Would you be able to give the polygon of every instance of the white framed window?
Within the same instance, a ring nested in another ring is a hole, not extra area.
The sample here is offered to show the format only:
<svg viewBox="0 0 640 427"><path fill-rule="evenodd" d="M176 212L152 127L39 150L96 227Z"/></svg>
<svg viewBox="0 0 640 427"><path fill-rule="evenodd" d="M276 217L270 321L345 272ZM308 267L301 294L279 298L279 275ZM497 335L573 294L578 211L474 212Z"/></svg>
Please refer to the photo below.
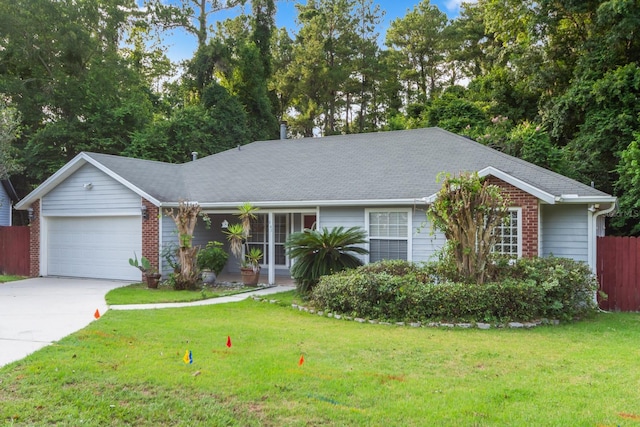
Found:
<svg viewBox="0 0 640 427"><path fill-rule="evenodd" d="M514 258L518 258L522 256L522 208L510 208L507 216L497 228L495 231L498 236L498 240L494 246L493 251L500 254L510 256Z"/></svg>
<svg viewBox="0 0 640 427"><path fill-rule="evenodd" d="M411 209L365 209L365 227L368 232L369 238L369 262L374 262L386 259L394 259L411 260Z"/></svg>
<svg viewBox="0 0 640 427"><path fill-rule="evenodd" d="M251 236L247 239L249 248L259 248L263 253L263 257L262 262L264 266L268 261L268 214L256 214L257 219L251 221ZM288 222L288 214L275 213L274 218L275 246L275 265L286 265L286 258L285 243L287 238Z"/></svg>

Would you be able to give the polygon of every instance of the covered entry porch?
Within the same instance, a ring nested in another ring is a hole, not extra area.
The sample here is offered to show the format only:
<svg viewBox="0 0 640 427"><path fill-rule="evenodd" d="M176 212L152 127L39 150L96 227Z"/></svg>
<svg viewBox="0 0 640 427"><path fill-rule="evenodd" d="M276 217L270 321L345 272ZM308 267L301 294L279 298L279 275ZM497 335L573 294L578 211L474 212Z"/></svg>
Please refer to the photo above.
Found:
<svg viewBox="0 0 640 427"><path fill-rule="evenodd" d="M318 221L318 208L292 209L272 209L260 208L256 213L256 217L251 223L251 232L247 242L249 249L257 248L261 250L263 254L261 265L261 282L273 285L278 284L291 284L290 268L294 261L287 256L285 246L286 241L290 234L307 229L315 229ZM194 244L204 247L208 241L216 240L223 243L225 249L229 254L229 259L220 277L239 278L241 261L231 253L225 232L228 226L239 221L235 210L224 211L202 209L210 217L211 227L207 231L203 224L199 224L194 235Z"/></svg>

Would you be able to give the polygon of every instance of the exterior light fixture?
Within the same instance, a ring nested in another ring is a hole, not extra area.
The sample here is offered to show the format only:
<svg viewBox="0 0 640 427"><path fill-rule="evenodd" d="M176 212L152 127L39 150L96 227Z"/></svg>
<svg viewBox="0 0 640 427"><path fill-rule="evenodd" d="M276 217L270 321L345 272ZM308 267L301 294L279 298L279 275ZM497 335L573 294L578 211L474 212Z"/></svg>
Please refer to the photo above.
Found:
<svg viewBox="0 0 640 427"><path fill-rule="evenodd" d="M146 205L142 205L141 208L142 218L143 220L147 220L148 218L148 213Z"/></svg>
<svg viewBox="0 0 640 427"><path fill-rule="evenodd" d="M226 220L224 220L221 225L221 226L223 229L227 229L229 225L228 221Z"/></svg>
<svg viewBox="0 0 640 427"><path fill-rule="evenodd" d="M90 182L88 183L83 184L84 189L87 190L91 190L93 188L93 184Z"/></svg>

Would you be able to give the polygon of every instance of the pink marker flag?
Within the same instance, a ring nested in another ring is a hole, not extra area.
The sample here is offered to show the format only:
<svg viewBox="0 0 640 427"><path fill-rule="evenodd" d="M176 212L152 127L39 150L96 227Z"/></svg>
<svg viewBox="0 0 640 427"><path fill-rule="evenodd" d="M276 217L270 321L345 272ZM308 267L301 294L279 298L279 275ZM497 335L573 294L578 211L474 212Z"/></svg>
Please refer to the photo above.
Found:
<svg viewBox="0 0 640 427"><path fill-rule="evenodd" d="M226 346L229 348L231 348L232 345L230 336L228 336L227 339Z"/></svg>

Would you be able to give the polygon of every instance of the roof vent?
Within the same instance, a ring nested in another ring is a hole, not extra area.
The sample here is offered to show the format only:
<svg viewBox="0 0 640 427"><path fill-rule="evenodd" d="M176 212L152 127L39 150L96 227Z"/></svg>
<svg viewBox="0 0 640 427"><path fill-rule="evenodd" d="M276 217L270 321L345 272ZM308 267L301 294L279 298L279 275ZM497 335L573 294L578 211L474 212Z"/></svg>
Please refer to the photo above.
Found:
<svg viewBox="0 0 640 427"><path fill-rule="evenodd" d="M198 152L194 151L191 153L192 157L192 161L193 161L197 160L198 156Z"/></svg>
<svg viewBox="0 0 640 427"><path fill-rule="evenodd" d="M283 140L287 139L287 122L285 121L281 121L280 126L280 139Z"/></svg>

